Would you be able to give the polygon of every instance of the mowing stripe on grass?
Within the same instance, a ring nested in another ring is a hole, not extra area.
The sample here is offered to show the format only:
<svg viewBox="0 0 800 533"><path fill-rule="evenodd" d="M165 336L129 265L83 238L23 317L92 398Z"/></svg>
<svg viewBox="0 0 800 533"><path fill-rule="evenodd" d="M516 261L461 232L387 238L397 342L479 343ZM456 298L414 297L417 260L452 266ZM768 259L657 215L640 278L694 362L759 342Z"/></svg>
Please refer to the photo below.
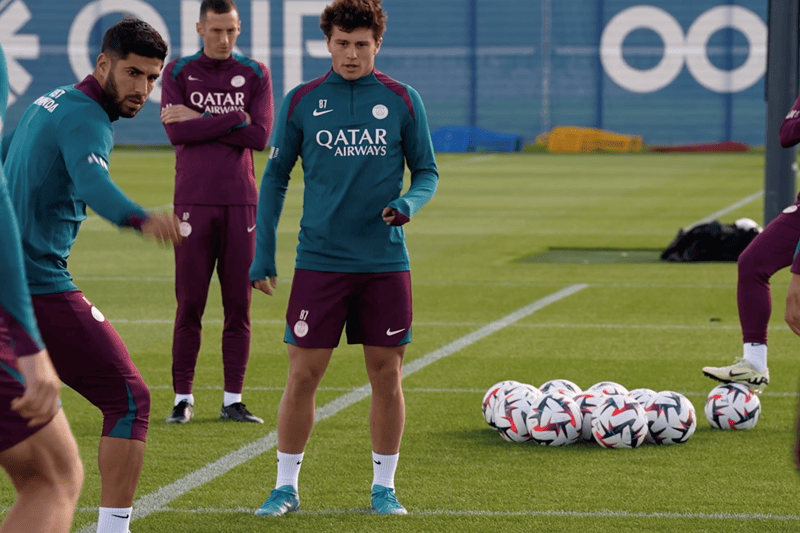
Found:
<svg viewBox="0 0 800 533"><path fill-rule="evenodd" d="M735 210L763 196L764 191L760 190L735 203L716 212L682 229L687 230L692 227L699 224L710 222Z"/></svg>
<svg viewBox="0 0 800 533"><path fill-rule="evenodd" d="M173 482L139 498L134 504L132 520L143 518L161 509L182 495L213 480L217 477L277 446L277 430L272 430L265 436L240 448ZM512 324L549 305L587 288L588 284L575 284L536 301L504 317L417 359L403 366L403 378ZM370 385L366 384L340 396L316 410L316 423L329 418L342 410L369 396L371 391ZM91 533L96 530L96 522L81 529L79 533Z"/></svg>
<svg viewBox="0 0 800 533"><path fill-rule="evenodd" d="M755 513L690 513L668 512L640 512L611 510L591 511L555 510L488 511L484 510L456 510L435 509L431 510L414 511L408 518L424 516L450 516L461 517L465 516L494 518L522 516L527 517L557 517L580 518L642 518L692 520L732 520L741 521L764 520L784 522L793 522L800 521L800 515L786 515ZM240 507L234 508L162 509L158 512L188 514L241 514L250 515L254 512L251 508ZM349 514L372 514L369 510L361 508L335 509L313 511L305 510L300 510L293 514L315 516ZM93 508L80 508L77 512L90 512L97 510Z"/></svg>

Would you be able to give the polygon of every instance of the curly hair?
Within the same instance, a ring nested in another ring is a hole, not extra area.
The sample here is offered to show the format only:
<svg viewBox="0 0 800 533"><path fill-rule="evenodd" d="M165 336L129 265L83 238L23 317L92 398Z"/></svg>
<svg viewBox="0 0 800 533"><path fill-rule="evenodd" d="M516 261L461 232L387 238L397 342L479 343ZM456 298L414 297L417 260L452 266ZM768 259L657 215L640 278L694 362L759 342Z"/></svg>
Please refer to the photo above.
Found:
<svg viewBox="0 0 800 533"><path fill-rule="evenodd" d="M167 57L167 45L159 33L148 23L132 17L125 17L108 29L104 35L102 43L102 53L110 55L118 59L126 59L131 52L143 57L156 58L163 60Z"/></svg>
<svg viewBox="0 0 800 533"><path fill-rule="evenodd" d="M336 0L331 4L327 6L320 17L320 28L328 40L331 36L335 26L348 33L359 28L367 28L371 30L376 41L380 39L385 31L387 16L381 5L382 0Z"/></svg>

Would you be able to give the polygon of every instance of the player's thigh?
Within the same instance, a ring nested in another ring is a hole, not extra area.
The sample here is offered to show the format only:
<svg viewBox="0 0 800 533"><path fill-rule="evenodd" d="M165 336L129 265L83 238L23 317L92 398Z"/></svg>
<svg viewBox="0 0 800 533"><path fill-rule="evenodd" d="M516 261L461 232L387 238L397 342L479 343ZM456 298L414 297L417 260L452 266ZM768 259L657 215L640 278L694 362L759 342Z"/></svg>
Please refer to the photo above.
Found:
<svg viewBox="0 0 800 533"><path fill-rule="evenodd" d="M360 280L357 297L351 300L347 321L347 335L348 343L387 347L403 345L411 342L412 304L410 271L368 274L359 274Z"/></svg>
<svg viewBox="0 0 800 533"><path fill-rule="evenodd" d="M176 267L176 276L178 280L194 281L208 285L216 262L219 246L221 226L224 219L224 208L217 206L195 205L175 205L175 213L180 221L180 233L184 238L182 242L174 247ZM176 283L176 289L180 290L181 283Z"/></svg>
<svg viewBox="0 0 800 533"><path fill-rule="evenodd" d="M286 329L284 342L303 348L333 348L338 345L347 316L348 308L348 300L353 289L352 282L352 275L339 273L320 272L296 269L294 275L286 315Z"/></svg>
<svg viewBox="0 0 800 533"><path fill-rule="evenodd" d="M249 276L249 269L255 253L255 246L256 206L244 205L225 206L225 219L221 229L221 236L219 246L219 256L217 262L217 269L222 289L223 297L226 302L234 303L238 300L244 305L249 304L251 284Z"/></svg>
<svg viewBox="0 0 800 533"><path fill-rule="evenodd" d="M81 484L83 471L76 442L70 428L63 410L59 410L52 420L26 439L0 453L0 462L17 488L23 487L26 482L35 479L44 480L52 484L70 483Z"/></svg>
<svg viewBox="0 0 800 533"><path fill-rule="evenodd" d="M18 370L16 356L8 343L0 340L0 452L13 447L24 441L42 429L44 425L33 427L28 426L29 420L21 416L15 411L10 408L12 400L23 395L25 390L23 379Z"/></svg>
<svg viewBox="0 0 800 533"><path fill-rule="evenodd" d="M149 392L138 370L132 361L128 351L117 332L104 316L81 292L77 291L50 295L33 295L32 300L44 342L47 347L52 361L62 381L75 390L104 412L111 411L124 411L128 409L129 402L133 402L142 415L149 413Z"/></svg>
<svg viewBox="0 0 800 533"><path fill-rule="evenodd" d="M800 245L800 211L798 204L794 204L786 209L776 218L767 225L764 229L747 247L740 255L738 261L740 268L749 266L765 268L774 272L790 265Z"/></svg>

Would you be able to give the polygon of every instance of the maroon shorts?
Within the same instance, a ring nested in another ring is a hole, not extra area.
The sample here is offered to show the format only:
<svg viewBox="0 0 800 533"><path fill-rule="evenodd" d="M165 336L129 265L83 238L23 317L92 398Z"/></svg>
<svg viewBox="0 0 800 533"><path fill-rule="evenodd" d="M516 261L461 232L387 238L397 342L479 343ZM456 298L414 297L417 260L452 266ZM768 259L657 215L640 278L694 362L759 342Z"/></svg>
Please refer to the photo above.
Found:
<svg viewBox="0 0 800 533"><path fill-rule="evenodd" d="M22 376L18 373L17 358L12 348L11 340L6 327L7 321L0 319L0 452L8 449L25 440L44 427L47 423L34 427L28 427L29 421L11 409L10 405L12 400L23 395L25 389ZM8 316L5 310L0 307L0 315Z"/></svg>
<svg viewBox="0 0 800 533"><path fill-rule="evenodd" d="M32 295L32 301L39 328L53 363L62 381L84 397L101 410L104 416L102 435L144 441L146 437L150 407L150 396L149 391L120 337L103 315L78 289L70 292L42 295Z"/></svg>
<svg viewBox="0 0 800 533"><path fill-rule="evenodd" d="M286 317L287 323L284 341L303 348L332 348L337 347L346 324L347 344L361 344L373 346L398 346L411 342L412 306L410 271L382 273L342 273L320 272L295 269Z"/></svg>

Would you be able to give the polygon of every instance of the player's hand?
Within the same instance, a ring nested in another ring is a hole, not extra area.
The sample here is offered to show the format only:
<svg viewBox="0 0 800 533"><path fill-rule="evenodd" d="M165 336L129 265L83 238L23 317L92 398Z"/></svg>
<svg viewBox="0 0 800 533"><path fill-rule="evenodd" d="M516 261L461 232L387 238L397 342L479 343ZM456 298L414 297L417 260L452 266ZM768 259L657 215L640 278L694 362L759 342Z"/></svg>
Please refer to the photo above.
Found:
<svg viewBox="0 0 800 533"><path fill-rule="evenodd" d="M792 274L792 275L786 299L785 320L789 327L796 335L800 336L800 275L796 274Z"/></svg>
<svg viewBox="0 0 800 533"><path fill-rule="evenodd" d="M59 399L61 382L46 350L42 350L36 354L18 358L18 365L19 371L25 380L26 386L24 394L12 400L10 406L15 411L22 417L30 419L27 426L37 426L46 423L59 411Z"/></svg>
<svg viewBox="0 0 800 533"><path fill-rule="evenodd" d="M274 294L274 290L277 285L277 276L272 276L267 280L257 280L253 282L253 288L261 291L270 296Z"/></svg>
<svg viewBox="0 0 800 533"><path fill-rule="evenodd" d="M246 116L246 126L248 126L252 124L252 119L250 114L246 112L244 112Z"/></svg>
<svg viewBox="0 0 800 533"><path fill-rule="evenodd" d="M176 244L182 241L184 237L180 234L179 227L179 220L176 215L167 213L151 215L141 227L142 234L155 240L160 243L170 242Z"/></svg>
<svg viewBox="0 0 800 533"><path fill-rule="evenodd" d="M172 105L162 108L160 112L160 117L163 124L170 124L200 118L201 114L194 110L183 105L179 104L177 105Z"/></svg>
<svg viewBox="0 0 800 533"><path fill-rule="evenodd" d="M389 207L385 207L382 211L382 217L386 224L392 226L401 226L408 222L411 219L405 215L401 212L396 209Z"/></svg>

